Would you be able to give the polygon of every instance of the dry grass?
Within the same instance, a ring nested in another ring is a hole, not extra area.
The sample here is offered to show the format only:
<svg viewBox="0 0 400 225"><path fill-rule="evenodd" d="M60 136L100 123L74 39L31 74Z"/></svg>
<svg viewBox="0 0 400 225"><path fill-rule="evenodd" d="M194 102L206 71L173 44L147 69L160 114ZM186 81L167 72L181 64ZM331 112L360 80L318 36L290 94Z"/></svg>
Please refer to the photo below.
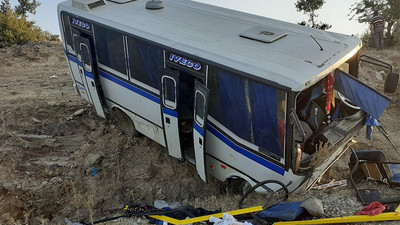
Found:
<svg viewBox="0 0 400 225"><path fill-rule="evenodd" d="M332 154L333 148L331 147L329 147L329 143L324 143L321 141L320 141L316 151L313 155L313 157L311 161L310 166L316 168L323 164L330 156Z"/></svg>
<svg viewBox="0 0 400 225"><path fill-rule="evenodd" d="M83 203L83 198L81 194L76 190L75 184L74 182L70 180L69 183L71 187L71 199L74 206L76 207L77 211L78 221L80 220L80 216L79 211L80 213L80 208L82 207Z"/></svg>
<svg viewBox="0 0 400 225"><path fill-rule="evenodd" d="M88 196L87 199L84 199L83 204L84 207L88 210L91 223L92 224L94 224L94 208L95 204L93 198L94 198L94 194L93 196L92 194Z"/></svg>

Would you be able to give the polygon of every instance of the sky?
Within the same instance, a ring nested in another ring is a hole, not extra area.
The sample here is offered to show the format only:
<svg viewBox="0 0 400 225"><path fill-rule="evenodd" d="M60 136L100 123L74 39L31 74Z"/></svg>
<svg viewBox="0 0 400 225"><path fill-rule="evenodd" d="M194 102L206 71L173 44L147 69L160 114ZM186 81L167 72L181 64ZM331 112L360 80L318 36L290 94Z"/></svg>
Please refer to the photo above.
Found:
<svg viewBox="0 0 400 225"><path fill-rule="evenodd" d="M304 20L308 21L308 17L302 13L296 11L294 4L295 0L196 0L196 1L232 9L262 16L268 17L293 23L296 23ZM368 24L359 24L356 20L349 21L349 7L357 0L325 0L325 3L321 9L317 11L318 16L317 20L331 24L332 28L329 31L347 34L350 35L360 35L368 28ZM35 21L37 25L46 31L48 31L53 34L60 34L59 29L57 15L57 4L64 0L38 0L42 3L37 9L36 15L29 15L28 18ZM10 0L12 5L16 4L18 0Z"/></svg>

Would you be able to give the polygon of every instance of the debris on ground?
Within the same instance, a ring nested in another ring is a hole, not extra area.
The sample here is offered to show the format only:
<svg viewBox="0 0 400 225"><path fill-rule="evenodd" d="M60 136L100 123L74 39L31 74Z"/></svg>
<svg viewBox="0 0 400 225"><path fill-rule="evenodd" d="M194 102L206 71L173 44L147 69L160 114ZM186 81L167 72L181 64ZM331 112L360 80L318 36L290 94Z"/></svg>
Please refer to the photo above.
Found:
<svg viewBox="0 0 400 225"><path fill-rule="evenodd" d="M88 108L88 103L76 93L73 87L63 49L60 43L45 43L36 45L31 44L0 49L0 97L0 224L56 224L65 223L64 218L77 222L110 217L120 214L125 202L145 202L151 205L155 200L162 199L170 205L174 202L197 207L221 209L227 211L236 209L239 196L231 194L221 194L220 189L221 182L211 177L207 185L199 178L194 165L188 162L180 162L168 156L166 149L145 137L137 138L122 134L113 121L104 120L97 116L94 108ZM351 187L340 186L333 188L310 191L301 195L290 195L290 201L302 201L308 197L313 196L322 200L324 211L329 217L353 215L356 209L361 209L362 205L358 202L354 191ZM400 147L400 136L396 135L400 128L398 120L400 105L400 91L387 95L393 100L379 121L383 125L395 144ZM399 157L382 134L376 132L371 141L365 138L365 127L356 136L357 143L353 149L382 149L391 161L400 161ZM347 164L351 152L346 152L344 156L331 168L321 180L321 185L334 180L342 180L347 178L349 171ZM371 84L379 90L383 90L384 81L375 76L376 68L369 65L360 65L360 79ZM392 49L377 52L367 49L362 54L372 53L377 57L392 63L395 68L400 68L400 52ZM382 196L398 196L400 192L375 183L362 181L359 185L366 188L377 189ZM121 219L121 224L137 223L138 219L127 219ZM98 172L91 176L94 167ZM142 217L140 223L148 223ZM265 196L259 195L258 200L262 200ZM253 204L250 200L245 204Z"/></svg>

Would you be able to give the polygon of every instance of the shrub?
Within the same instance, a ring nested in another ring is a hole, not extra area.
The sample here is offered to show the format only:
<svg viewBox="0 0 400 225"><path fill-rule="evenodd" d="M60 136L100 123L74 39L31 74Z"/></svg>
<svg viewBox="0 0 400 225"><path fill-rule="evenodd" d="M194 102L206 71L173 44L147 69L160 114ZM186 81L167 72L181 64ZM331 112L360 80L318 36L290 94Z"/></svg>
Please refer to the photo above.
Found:
<svg viewBox="0 0 400 225"><path fill-rule="evenodd" d="M19 45L28 43L29 42L39 42L49 40L49 35L46 35L39 27L35 25L35 23L31 21L27 21L26 16L20 16L16 14L13 10L8 10L4 13L0 13L0 48L10 46L15 44Z"/></svg>

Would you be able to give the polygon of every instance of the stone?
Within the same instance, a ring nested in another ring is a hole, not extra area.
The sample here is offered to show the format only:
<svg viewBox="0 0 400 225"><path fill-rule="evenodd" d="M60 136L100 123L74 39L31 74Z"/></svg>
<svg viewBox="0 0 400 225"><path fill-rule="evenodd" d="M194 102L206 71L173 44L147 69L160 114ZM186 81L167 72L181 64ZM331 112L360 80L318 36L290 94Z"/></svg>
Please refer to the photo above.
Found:
<svg viewBox="0 0 400 225"><path fill-rule="evenodd" d="M6 194L7 192L7 190L2 186L0 186L0 195Z"/></svg>
<svg viewBox="0 0 400 225"><path fill-rule="evenodd" d="M97 153L89 153L86 158L85 161L87 166L90 166L95 165L100 163L102 159L102 155Z"/></svg>
<svg viewBox="0 0 400 225"><path fill-rule="evenodd" d="M83 114L85 111L85 109L80 109L76 111L75 111L73 115L75 116L79 116Z"/></svg>
<svg viewBox="0 0 400 225"><path fill-rule="evenodd" d="M311 197L307 199L301 204L301 208L302 207L307 210L307 212L316 217L321 217L325 215L322 202L321 200L314 197Z"/></svg>

